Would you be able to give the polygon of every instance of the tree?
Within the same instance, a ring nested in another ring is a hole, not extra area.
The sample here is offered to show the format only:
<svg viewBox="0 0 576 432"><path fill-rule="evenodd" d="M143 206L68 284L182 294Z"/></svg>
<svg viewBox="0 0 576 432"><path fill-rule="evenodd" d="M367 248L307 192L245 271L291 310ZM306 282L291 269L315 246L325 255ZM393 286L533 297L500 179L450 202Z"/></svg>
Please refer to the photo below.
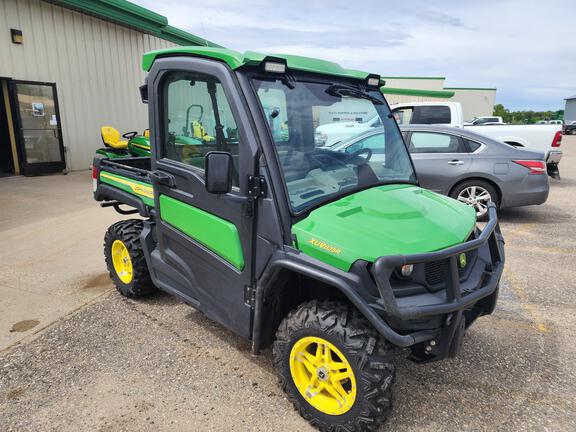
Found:
<svg viewBox="0 0 576 432"><path fill-rule="evenodd" d="M510 111L501 104L496 104L494 107L493 115L501 117L505 123L518 124L533 124L541 120L563 119L564 110L552 111L536 112L531 110L527 111Z"/></svg>
<svg viewBox="0 0 576 432"><path fill-rule="evenodd" d="M511 121L510 111L507 109L501 104L498 104L494 106L494 110L493 115L496 116L502 117L503 121L507 123Z"/></svg>

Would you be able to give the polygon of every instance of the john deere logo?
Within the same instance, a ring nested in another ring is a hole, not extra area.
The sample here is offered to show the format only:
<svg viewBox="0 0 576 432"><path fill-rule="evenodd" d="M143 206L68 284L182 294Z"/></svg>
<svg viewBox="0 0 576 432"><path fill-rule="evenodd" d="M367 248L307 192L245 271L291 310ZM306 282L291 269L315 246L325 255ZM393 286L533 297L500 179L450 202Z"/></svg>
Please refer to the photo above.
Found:
<svg viewBox="0 0 576 432"><path fill-rule="evenodd" d="M465 253L461 253L459 256L459 264L460 268L464 268L466 266L467 262L467 258Z"/></svg>
<svg viewBox="0 0 576 432"><path fill-rule="evenodd" d="M314 238L312 238L307 242L309 243L316 247L320 248L332 253L337 254L341 254L342 250L341 248L338 248L334 246L329 245L324 242L318 240Z"/></svg>

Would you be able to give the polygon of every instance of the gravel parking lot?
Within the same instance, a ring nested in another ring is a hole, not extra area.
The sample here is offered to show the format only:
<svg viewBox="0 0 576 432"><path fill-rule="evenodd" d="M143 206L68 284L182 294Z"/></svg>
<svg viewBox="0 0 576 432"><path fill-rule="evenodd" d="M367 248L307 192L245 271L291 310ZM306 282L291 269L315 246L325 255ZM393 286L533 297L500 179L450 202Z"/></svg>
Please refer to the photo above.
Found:
<svg viewBox="0 0 576 432"><path fill-rule="evenodd" d="M3 246L0 255L0 349L0 431L179 431L183 430L230 431L313 431L294 411L277 384L269 350L257 358L250 356L249 344L168 295L160 294L139 302L117 296L107 276L101 250L105 227L118 217L109 209L101 209L91 200L89 173L83 172L65 176L0 180L0 197L7 206L0 217ZM493 316L482 318L468 332L461 355L456 359L419 366L404 360L402 351L395 354L398 373L394 413L382 431L454 431L458 430L576 431L576 293L574 279L576 272L576 137L563 137L562 181L553 180L549 200L542 206L502 211L499 218L506 241L507 262L498 308ZM38 195L32 203L15 195L33 186ZM68 190L75 194L71 204Z"/></svg>

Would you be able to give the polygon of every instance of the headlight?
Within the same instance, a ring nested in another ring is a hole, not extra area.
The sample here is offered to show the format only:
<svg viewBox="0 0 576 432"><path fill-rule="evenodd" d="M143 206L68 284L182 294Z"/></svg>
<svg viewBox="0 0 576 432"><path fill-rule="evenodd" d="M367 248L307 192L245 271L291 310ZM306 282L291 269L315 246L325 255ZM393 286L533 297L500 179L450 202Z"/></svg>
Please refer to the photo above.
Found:
<svg viewBox="0 0 576 432"><path fill-rule="evenodd" d="M328 138L326 133L315 132L315 145L318 146L324 146L326 143Z"/></svg>
<svg viewBox="0 0 576 432"><path fill-rule="evenodd" d="M406 264L401 267L400 272L403 277L410 277L413 272L414 266L411 264Z"/></svg>

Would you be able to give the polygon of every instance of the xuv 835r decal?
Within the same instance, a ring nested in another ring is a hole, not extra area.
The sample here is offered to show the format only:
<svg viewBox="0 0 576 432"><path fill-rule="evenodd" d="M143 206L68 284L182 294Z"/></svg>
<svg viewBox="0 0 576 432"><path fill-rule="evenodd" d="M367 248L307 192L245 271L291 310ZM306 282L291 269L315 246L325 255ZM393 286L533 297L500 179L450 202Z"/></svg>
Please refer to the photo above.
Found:
<svg viewBox="0 0 576 432"><path fill-rule="evenodd" d="M100 172L100 181L117 187L132 194L140 197L146 205L154 206L154 198L152 186L145 183L112 174L105 171Z"/></svg>

